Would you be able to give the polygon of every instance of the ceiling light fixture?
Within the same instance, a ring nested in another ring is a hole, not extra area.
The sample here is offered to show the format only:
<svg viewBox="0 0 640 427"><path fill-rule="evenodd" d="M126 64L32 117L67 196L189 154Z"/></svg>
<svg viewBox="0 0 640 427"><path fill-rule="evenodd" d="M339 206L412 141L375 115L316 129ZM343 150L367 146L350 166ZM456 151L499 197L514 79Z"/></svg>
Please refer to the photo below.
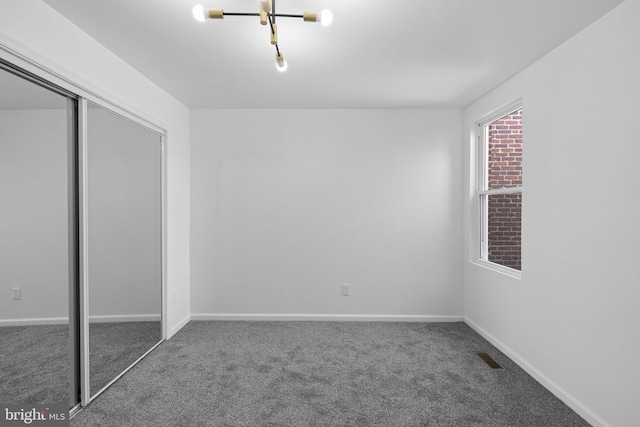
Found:
<svg viewBox="0 0 640 427"><path fill-rule="evenodd" d="M276 23L276 17L295 18L301 18L306 22L320 22L322 26L327 26L331 24L333 20L333 14L328 10L322 10L319 14L310 12L305 12L302 14L280 14L276 13L275 4L276 0L260 0L260 5L259 12L255 13L236 13L226 12L221 9L206 9L201 5L194 6L192 12L195 19L201 23L208 19L224 19L225 16L255 16L259 17L260 23L265 26L269 23L270 31L270 38L271 44L276 48L276 66L279 71L284 72L288 66L280 50L278 43L278 31Z"/></svg>

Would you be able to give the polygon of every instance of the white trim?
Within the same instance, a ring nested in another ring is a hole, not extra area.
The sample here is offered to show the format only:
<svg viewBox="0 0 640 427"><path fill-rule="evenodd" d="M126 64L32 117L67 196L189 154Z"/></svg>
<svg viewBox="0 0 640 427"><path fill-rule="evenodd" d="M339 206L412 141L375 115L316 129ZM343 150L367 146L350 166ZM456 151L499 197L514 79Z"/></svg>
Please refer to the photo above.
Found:
<svg viewBox="0 0 640 427"><path fill-rule="evenodd" d="M77 414L81 411L82 407L80 404L77 404L69 410L69 420L73 419Z"/></svg>
<svg viewBox="0 0 640 427"><path fill-rule="evenodd" d="M87 151L87 100L81 97L78 101L78 218L79 228L78 232L79 274L79 293L78 297L80 332L79 338L80 348L80 387L81 393L80 400L81 406L86 406L90 401L89 332L89 300L88 221L88 179L87 164L88 160Z"/></svg>
<svg viewBox="0 0 640 427"><path fill-rule="evenodd" d="M593 426L598 427L613 427L604 420L547 376L532 365L525 359L479 325L469 318L465 316L463 321L470 327L511 359L543 386L561 400Z"/></svg>
<svg viewBox="0 0 640 427"><path fill-rule="evenodd" d="M520 280L522 279L522 275L521 271L482 259L471 260L471 264L511 277Z"/></svg>
<svg viewBox="0 0 640 427"><path fill-rule="evenodd" d="M0 320L0 327L17 326L26 326L49 325L68 325L69 321L68 317L53 317L49 318L34 318L12 319L6 319Z"/></svg>
<svg viewBox="0 0 640 427"><path fill-rule="evenodd" d="M168 252L167 243L168 228L167 223L168 201L168 193L167 174L168 168L166 150L166 140L167 136L166 133L160 136L161 164L161 178L161 235L161 311L162 319L161 330L162 338L166 340L169 336L168 325L169 295L167 279L168 275L167 270L167 256Z"/></svg>
<svg viewBox="0 0 640 427"><path fill-rule="evenodd" d="M111 323L134 322L157 321L161 321L161 314L146 314L142 315L136 314L131 314L129 315L94 315L89 316L90 323Z"/></svg>
<svg viewBox="0 0 640 427"><path fill-rule="evenodd" d="M521 193L523 192L523 188L522 186L518 186L516 187L503 188L497 189L484 190L480 190L479 189L478 194L483 195L487 195L491 196L491 195L514 194Z"/></svg>
<svg viewBox="0 0 640 427"><path fill-rule="evenodd" d="M134 315L113 315L89 316L90 323L112 323L131 322L154 321L161 321L161 315L157 314L141 315L132 314ZM52 317L50 318L32 318L10 319L0 319L0 327L7 326L26 326L49 325L54 325L69 324L69 317Z"/></svg>
<svg viewBox="0 0 640 427"><path fill-rule="evenodd" d="M461 315L362 315L340 314L269 314L247 313L195 313L190 316L192 321L212 320L223 321L221 320L242 321L366 321L370 322L374 321L383 322L463 322L465 318Z"/></svg>
<svg viewBox="0 0 640 427"><path fill-rule="evenodd" d="M167 338L168 339L175 335L178 331L184 327L191 319L191 315L187 315L179 322L171 328L169 335Z"/></svg>
<svg viewBox="0 0 640 427"><path fill-rule="evenodd" d="M78 95L94 103L136 122L145 127L156 132L163 134L167 126L155 117L150 119L144 118L148 116L130 103L81 77L69 69L59 65L10 36L0 30L0 57L62 88Z"/></svg>
<svg viewBox="0 0 640 427"><path fill-rule="evenodd" d="M522 106L522 98L518 98L518 99L510 103L496 109L495 109L479 118L480 119L475 120L477 127L483 127L494 121L512 113L523 107Z"/></svg>

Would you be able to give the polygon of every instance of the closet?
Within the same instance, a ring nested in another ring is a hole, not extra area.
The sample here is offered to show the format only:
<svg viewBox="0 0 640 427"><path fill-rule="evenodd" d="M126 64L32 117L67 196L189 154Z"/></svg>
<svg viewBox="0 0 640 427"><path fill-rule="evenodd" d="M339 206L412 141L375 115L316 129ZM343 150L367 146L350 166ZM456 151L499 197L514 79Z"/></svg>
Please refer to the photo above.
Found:
<svg viewBox="0 0 640 427"><path fill-rule="evenodd" d="M0 393L5 403L51 405L68 403L72 412L91 401L163 340L163 131L103 100L60 87L4 61L0 61L0 284L2 291L0 295Z"/></svg>

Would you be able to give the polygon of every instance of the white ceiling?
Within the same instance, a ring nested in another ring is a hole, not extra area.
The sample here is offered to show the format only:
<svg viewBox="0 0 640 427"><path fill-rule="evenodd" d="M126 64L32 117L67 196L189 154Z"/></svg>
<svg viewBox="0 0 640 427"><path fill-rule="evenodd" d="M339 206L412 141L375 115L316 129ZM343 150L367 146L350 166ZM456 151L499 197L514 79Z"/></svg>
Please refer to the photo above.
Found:
<svg viewBox="0 0 640 427"><path fill-rule="evenodd" d="M623 0L408 0L385 1L309 0L276 0L277 13L298 13L331 9L335 21L328 27L292 18L278 18L280 47L290 67L284 74L275 69L275 50L269 43L269 30L258 23L256 17L231 17L199 23L192 18L191 8L200 2L208 8L222 8L227 12L258 12L259 0L43 0L161 87L191 108L393 108L464 107L547 53L614 7Z"/></svg>

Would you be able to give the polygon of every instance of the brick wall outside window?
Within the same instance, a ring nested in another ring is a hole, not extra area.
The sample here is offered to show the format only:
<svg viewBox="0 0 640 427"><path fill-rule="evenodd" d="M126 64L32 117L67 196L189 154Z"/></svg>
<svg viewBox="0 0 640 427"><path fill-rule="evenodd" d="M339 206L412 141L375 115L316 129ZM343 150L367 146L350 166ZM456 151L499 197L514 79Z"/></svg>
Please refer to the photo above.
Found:
<svg viewBox="0 0 640 427"><path fill-rule="evenodd" d="M488 127L488 189L496 189L522 186L522 108L491 123ZM488 207L488 260L495 263L516 269L521 271L521 229L522 193L489 196Z"/></svg>

